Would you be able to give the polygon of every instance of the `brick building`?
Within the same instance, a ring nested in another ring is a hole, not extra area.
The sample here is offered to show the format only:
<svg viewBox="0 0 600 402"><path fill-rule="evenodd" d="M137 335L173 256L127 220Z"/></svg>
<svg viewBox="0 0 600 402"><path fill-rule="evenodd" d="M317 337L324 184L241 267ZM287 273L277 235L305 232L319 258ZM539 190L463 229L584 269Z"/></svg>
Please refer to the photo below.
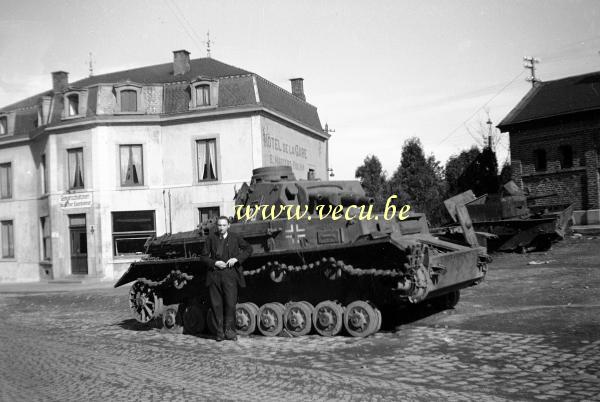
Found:
<svg viewBox="0 0 600 402"><path fill-rule="evenodd" d="M188 51L174 51L174 62L90 77L70 83L66 71L52 72L52 89L0 109L0 281L20 281L87 276L111 279L119 276L131 262L141 257L145 240L151 235L195 229L200 222L220 214L233 215L234 190L250 178L252 169L272 165L290 165L298 178L306 177L311 169L317 178L327 179L328 134L323 131L316 108L305 101L302 79L293 79L290 93L258 75L210 58L190 59Z"/></svg>
<svg viewBox="0 0 600 402"><path fill-rule="evenodd" d="M558 209L574 201L575 209L586 212L576 212L575 217L587 216L589 220L600 213L600 71L536 84L497 127L503 132L509 132L512 174L515 182L533 196L554 195L534 200L537 206Z"/></svg>

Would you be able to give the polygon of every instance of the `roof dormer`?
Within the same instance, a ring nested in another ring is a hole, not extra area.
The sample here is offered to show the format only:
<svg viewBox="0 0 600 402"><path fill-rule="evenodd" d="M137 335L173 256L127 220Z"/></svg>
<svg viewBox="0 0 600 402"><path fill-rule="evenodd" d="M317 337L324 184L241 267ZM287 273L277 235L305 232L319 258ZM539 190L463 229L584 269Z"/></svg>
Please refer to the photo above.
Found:
<svg viewBox="0 0 600 402"><path fill-rule="evenodd" d="M192 109L214 108L218 106L218 80L201 76L199 76L190 82L190 103L189 108Z"/></svg>

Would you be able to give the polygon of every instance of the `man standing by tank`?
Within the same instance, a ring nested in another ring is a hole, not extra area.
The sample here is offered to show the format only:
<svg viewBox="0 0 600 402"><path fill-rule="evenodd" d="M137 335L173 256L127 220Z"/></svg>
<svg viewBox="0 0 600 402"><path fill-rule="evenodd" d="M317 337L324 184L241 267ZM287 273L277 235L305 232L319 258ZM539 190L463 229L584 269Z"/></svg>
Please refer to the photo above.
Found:
<svg viewBox="0 0 600 402"><path fill-rule="evenodd" d="M252 254L252 247L241 237L235 233L228 232L230 224L228 218L221 215L217 220L217 232L209 234L204 245L203 255L210 258L210 269L207 274L206 283L208 290L210 303L215 316L217 332L216 341L229 340L237 340L235 325L235 310L238 294L238 287L245 287L245 281L241 264Z"/></svg>

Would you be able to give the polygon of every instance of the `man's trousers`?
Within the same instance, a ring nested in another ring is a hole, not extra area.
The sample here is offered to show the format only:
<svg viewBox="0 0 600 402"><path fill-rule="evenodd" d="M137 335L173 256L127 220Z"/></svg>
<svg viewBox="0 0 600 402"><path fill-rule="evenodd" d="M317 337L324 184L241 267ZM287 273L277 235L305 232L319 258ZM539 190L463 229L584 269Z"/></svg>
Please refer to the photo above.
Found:
<svg viewBox="0 0 600 402"><path fill-rule="evenodd" d="M238 294L238 274L235 268L228 268L221 270L217 270L207 273L212 276L212 281L208 288L209 297L210 303L216 319L217 336L224 336L225 333L235 333L235 310Z"/></svg>

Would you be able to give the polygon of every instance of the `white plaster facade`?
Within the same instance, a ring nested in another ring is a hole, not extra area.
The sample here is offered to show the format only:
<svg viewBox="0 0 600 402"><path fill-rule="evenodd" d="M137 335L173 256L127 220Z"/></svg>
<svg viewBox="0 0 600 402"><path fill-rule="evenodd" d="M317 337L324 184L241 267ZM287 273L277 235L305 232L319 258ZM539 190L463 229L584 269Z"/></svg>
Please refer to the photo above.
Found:
<svg viewBox="0 0 600 402"><path fill-rule="evenodd" d="M0 282L73 278L71 215L85 216L85 229L80 239L84 239L87 259L87 276L104 280L115 280L126 270L130 263L141 258L139 254L115 256L112 212L137 211L154 211L154 233L160 235L170 230L174 232L194 230L199 223L199 207L219 207L220 214L233 215L234 191L251 178L252 169L290 163L298 179L306 178L310 168L317 178L327 180L327 134L318 129L318 116L307 124L277 109L277 104L260 102L256 78L251 75L219 78L226 84L235 80L253 91L247 95L256 104L171 112L167 110L165 88L170 84L140 83L140 112L129 115L115 111L115 92L110 90L112 84L93 83L80 89L68 88L47 93L39 107L43 124L24 134L0 137L0 165L11 163L12 197L0 200L0 222L12 222L14 254L11 258L0 256ZM141 146L143 183L138 185L122 185L120 151L121 145ZM216 139L217 181L198 181L196 140ZM83 188L69 189L68 149L83 149ZM80 116L66 116L59 103L48 108L48 99L52 96L60 102L75 89L86 95L80 98ZM268 97L286 96L287 108L299 101L293 95L261 78ZM44 260L44 238L41 221L43 217L50 225L49 235L51 247ZM0 115L25 113L20 109L14 111L0 108ZM45 186L42 158L45 158L46 182ZM66 73L58 72L59 78L66 81ZM224 98L220 102L232 101Z"/></svg>
<svg viewBox="0 0 600 402"><path fill-rule="evenodd" d="M224 215L233 215L234 190L250 179L252 169L281 164L284 157L293 162L294 173L300 178L305 178L309 168L314 169L318 177L325 178L327 171L324 141L293 129L275 120L257 113L249 116L203 121L192 120L176 124L104 125L78 130L50 130L30 144L0 148L0 163L10 162L13 170L13 199L0 201L0 221L13 220L15 257L0 259L0 281L35 281L41 278L68 278L71 274L69 215L86 214L88 275L111 280L118 278L130 264L141 256L114 257L111 212L153 209L155 213L155 230L158 235L169 230L168 193L171 197L170 219L173 232L192 230L199 224L198 207L217 206ZM142 145L144 185L127 188L121 185L119 163L119 145ZM216 138L218 181L199 183L196 179L196 140ZM67 149L83 148L84 190L68 190ZM51 261L43 262L40 217L49 217L51 226ZM83 207L63 207L60 200L66 195L82 194L91 199L91 204ZM48 173L48 191L42 195L43 173L39 158L45 153Z"/></svg>

